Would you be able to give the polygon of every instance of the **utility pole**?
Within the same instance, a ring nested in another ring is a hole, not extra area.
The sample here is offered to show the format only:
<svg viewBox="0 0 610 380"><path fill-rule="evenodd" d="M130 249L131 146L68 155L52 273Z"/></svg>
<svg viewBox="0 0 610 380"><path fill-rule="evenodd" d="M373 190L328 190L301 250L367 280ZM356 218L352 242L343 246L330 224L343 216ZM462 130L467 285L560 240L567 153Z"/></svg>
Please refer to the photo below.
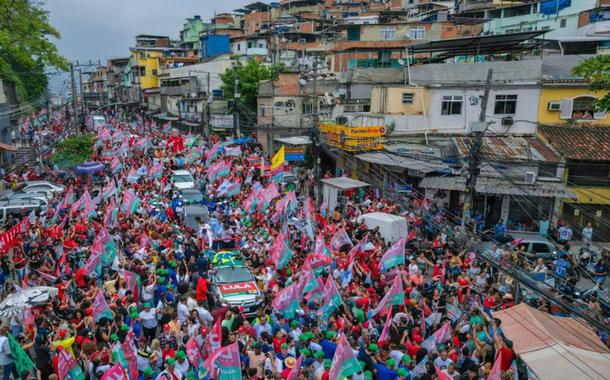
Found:
<svg viewBox="0 0 610 380"><path fill-rule="evenodd" d="M212 96L210 92L210 74L208 71L207 76L206 91L207 97L205 111L204 119L206 127L209 128L211 127L209 125L211 117L211 112L210 107L212 103ZM205 131L202 131L202 135L206 136L205 135Z"/></svg>
<svg viewBox="0 0 610 380"><path fill-rule="evenodd" d="M483 96L481 98L481 108L479 118L477 123L471 123L470 142L470 149L468 171L465 190L465 195L463 207L463 227L470 221L471 214L471 210L474 204L476 189L477 178L480 172L481 154L482 143L485 132L489 124L486 121L486 114L493 73L493 69L489 69L487 73L487 77Z"/></svg>
<svg viewBox="0 0 610 380"><path fill-rule="evenodd" d="M312 119L312 150L314 162L314 188L315 198L318 205L321 203L320 178L321 178L320 167L321 160L320 157L319 124L319 103L317 93L317 89L318 85L317 81L318 75L318 56L314 54L313 65L313 79L312 88L313 96Z"/></svg>
<svg viewBox="0 0 610 380"><path fill-rule="evenodd" d="M234 91L233 112L234 133L236 138L239 138L241 135L239 118L239 114L237 104L239 100L240 96L239 89L239 81L237 75L237 65L233 65L234 80L233 87Z"/></svg>
<svg viewBox="0 0 610 380"><path fill-rule="evenodd" d="M77 95L75 79L74 72L74 64L70 63L71 86L72 100L72 126L74 131L76 130L77 110Z"/></svg>

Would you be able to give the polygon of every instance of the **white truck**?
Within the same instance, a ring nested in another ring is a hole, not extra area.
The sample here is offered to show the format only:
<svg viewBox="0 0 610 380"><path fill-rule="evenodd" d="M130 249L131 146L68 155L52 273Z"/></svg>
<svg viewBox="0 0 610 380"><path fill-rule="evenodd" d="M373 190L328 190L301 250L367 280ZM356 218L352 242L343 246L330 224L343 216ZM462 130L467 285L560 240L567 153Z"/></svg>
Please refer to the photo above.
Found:
<svg viewBox="0 0 610 380"><path fill-rule="evenodd" d="M381 212L375 212L362 215L356 220L360 223L363 220L366 225L368 230L372 230L379 226L380 237L383 237L386 242L393 243L403 237L408 236L409 232L408 224L405 218L400 216Z"/></svg>

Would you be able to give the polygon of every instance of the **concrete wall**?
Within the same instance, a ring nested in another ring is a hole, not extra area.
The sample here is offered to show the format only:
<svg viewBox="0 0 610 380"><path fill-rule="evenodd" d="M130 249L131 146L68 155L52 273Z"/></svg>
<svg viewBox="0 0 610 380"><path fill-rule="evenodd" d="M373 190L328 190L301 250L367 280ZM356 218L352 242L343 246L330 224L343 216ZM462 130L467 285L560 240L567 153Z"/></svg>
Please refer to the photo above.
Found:
<svg viewBox="0 0 610 380"><path fill-rule="evenodd" d="M410 87L399 86L401 87L376 87L372 89L371 96L371 113L412 115L414 116L426 114L428 104L430 104L430 91L424 88ZM409 104L402 103L403 93L413 93L413 103Z"/></svg>
<svg viewBox="0 0 610 380"><path fill-rule="evenodd" d="M548 102L561 102L562 99L571 99L590 96L600 98L604 96L607 92L590 92L586 86L581 86L567 87L563 86L559 87L547 86L543 86L540 92L539 105L537 119L540 123L549 124L562 124L567 123L568 119L560 119L561 111L549 111L548 106ZM587 124L604 125L610 125L610 118L607 113L605 114L596 114L597 119L585 120L581 120Z"/></svg>

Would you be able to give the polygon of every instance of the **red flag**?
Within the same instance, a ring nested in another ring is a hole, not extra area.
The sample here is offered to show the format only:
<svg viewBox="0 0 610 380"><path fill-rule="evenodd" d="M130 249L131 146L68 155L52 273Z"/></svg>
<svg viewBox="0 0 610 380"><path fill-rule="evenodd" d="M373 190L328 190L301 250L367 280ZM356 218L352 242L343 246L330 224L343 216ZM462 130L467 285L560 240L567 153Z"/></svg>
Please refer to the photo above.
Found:
<svg viewBox="0 0 610 380"><path fill-rule="evenodd" d="M136 348L135 344L132 337L128 334L124 341L121 345L121 349L125 358L127 362L129 371L132 379L138 379L138 374Z"/></svg>
<svg viewBox="0 0 610 380"><path fill-rule="evenodd" d="M444 372L436 366L435 365L435 370L438 380L453 380L453 378Z"/></svg>
<svg viewBox="0 0 610 380"><path fill-rule="evenodd" d="M212 329L206 337L204 343L204 356L208 357L218 350L221 346L222 332L221 321L219 318L214 325Z"/></svg>

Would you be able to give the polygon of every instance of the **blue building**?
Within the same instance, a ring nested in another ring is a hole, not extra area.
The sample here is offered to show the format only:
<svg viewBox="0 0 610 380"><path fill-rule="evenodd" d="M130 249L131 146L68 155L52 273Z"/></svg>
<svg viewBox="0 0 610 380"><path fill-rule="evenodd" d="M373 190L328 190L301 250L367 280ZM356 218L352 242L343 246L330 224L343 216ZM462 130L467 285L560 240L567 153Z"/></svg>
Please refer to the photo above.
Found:
<svg viewBox="0 0 610 380"><path fill-rule="evenodd" d="M230 36L222 34L209 34L201 37L201 58L205 59L211 57L222 54L231 53L230 42Z"/></svg>

